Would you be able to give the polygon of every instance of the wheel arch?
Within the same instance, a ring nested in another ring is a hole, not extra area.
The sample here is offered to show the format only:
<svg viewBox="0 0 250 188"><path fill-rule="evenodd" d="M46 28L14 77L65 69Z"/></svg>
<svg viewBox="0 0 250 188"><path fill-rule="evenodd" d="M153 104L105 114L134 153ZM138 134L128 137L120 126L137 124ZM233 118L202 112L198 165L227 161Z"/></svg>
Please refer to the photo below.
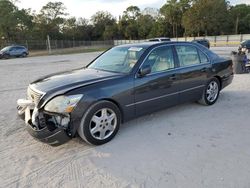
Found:
<svg viewBox="0 0 250 188"><path fill-rule="evenodd" d="M213 77L217 79L218 79L220 86L220 91L222 87L222 78L220 76L216 75L216 76Z"/></svg>
<svg viewBox="0 0 250 188"><path fill-rule="evenodd" d="M116 105L118 108L121 114L121 121L123 124L124 120L124 112L121 106L116 100L109 98L103 98L97 101L107 101L112 103Z"/></svg>

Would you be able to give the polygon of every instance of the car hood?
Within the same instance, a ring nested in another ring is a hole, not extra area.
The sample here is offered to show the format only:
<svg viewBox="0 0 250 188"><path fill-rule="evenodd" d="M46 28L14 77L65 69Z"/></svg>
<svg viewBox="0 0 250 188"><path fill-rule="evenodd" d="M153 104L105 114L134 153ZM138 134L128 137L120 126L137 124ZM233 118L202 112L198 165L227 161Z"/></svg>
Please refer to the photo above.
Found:
<svg viewBox="0 0 250 188"><path fill-rule="evenodd" d="M66 92L72 89L73 89L91 84L116 77L120 76L123 74L116 73L97 70L91 69L85 68L87 69L80 69L49 75L41 78L31 83L32 88L43 93L57 93L61 91Z"/></svg>

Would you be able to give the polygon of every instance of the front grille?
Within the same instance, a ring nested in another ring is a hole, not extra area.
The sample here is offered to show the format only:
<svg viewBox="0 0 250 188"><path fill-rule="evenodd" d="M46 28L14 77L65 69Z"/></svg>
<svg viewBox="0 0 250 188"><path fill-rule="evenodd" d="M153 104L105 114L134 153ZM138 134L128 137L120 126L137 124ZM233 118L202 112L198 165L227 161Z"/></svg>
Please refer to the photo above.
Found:
<svg viewBox="0 0 250 188"><path fill-rule="evenodd" d="M41 92L36 90L35 92L34 89L32 89L29 85L27 92L27 97L28 99L33 101L35 104L36 105L37 105L43 96L44 94Z"/></svg>

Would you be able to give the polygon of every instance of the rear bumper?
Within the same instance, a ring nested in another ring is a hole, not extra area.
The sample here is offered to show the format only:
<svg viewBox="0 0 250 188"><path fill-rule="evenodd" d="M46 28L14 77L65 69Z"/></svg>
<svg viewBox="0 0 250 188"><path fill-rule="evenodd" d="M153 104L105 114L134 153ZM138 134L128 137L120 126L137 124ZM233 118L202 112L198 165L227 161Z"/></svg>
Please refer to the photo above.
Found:
<svg viewBox="0 0 250 188"><path fill-rule="evenodd" d="M71 138L72 137L68 136L66 128L58 126L50 120L49 119L50 123L48 123L48 118L52 117L52 115L48 115L43 113L36 109L32 109L32 103L28 103L24 105L24 104L19 101L18 102L18 113L21 119L24 119L26 124L26 128L30 135L36 139L44 143L48 144L52 146L58 146L63 144L70 140ZM55 117L51 118L52 119Z"/></svg>
<svg viewBox="0 0 250 188"><path fill-rule="evenodd" d="M232 83L234 76L233 72L232 74L229 75L229 76L222 78L222 84L221 89L225 88L226 87Z"/></svg>

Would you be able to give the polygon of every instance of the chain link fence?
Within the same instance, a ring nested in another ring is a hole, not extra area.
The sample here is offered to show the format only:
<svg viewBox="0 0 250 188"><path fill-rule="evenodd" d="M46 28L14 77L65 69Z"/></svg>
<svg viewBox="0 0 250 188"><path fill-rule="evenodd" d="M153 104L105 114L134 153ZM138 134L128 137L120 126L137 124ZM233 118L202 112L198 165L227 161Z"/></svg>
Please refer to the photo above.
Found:
<svg viewBox="0 0 250 188"><path fill-rule="evenodd" d="M210 45L213 46L238 46L241 42L245 40L250 39L250 34L242 34L240 35L232 35L214 36L194 37L189 37L175 38L171 38L172 41L191 41L197 39L206 39L210 41ZM147 40L115 40L114 43L114 45L119 45L124 44L141 42L145 42Z"/></svg>
<svg viewBox="0 0 250 188"><path fill-rule="evenodd" d="M105 41L85 41L65 40L23 40L11 41L0 39L0 45L1 49L7 46L15 45L19 45L24 46L29 49L30 52L34 54L41 53L41 55L44 54L59 54L64 53L90 51L103 50L111 47L115 45L113 40Z"/></svg>

